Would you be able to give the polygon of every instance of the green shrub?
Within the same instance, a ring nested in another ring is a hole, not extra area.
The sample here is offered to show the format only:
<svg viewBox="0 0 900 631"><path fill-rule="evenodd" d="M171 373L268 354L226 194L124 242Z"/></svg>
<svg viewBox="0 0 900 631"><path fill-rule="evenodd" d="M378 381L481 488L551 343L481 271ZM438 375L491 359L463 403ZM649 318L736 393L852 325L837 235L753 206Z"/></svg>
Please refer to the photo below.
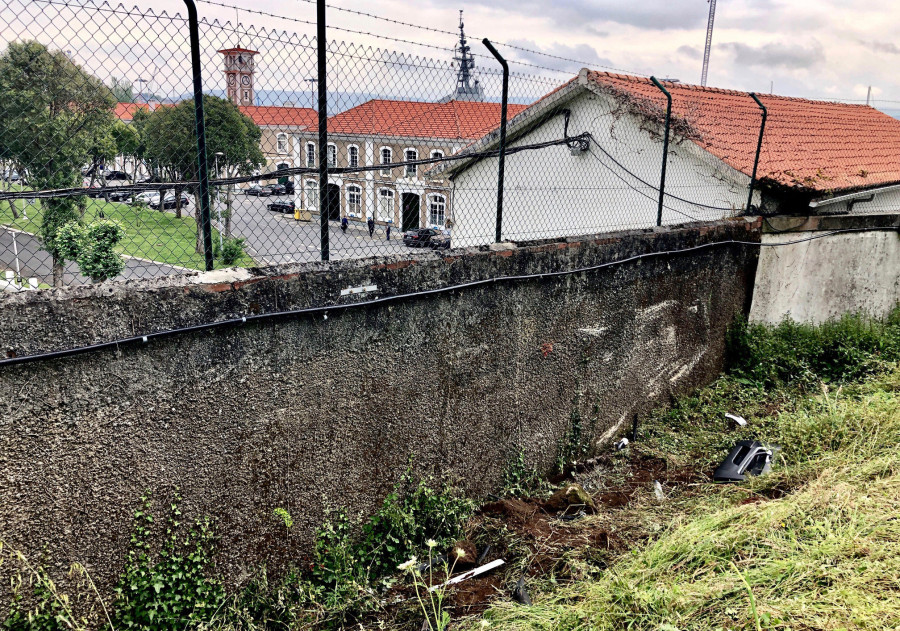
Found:
<svg viewBox="0 0 900 631"><path fill-rule="evenodd" d="M136 511L130 549L127 555L124 572L115 590L113 625L115 629L165 630L191 628L214 618L224 601L224 589L219 581L208 577L212 568L212 552L214 536L208 519L198 519L186 533L178 505L180 499L177 495L172 503L166 525L166 538L155 555L152 546L154 521L148 495L142 498L142 507Z"/></svg>
<svg viewBox="0 0 900 631"><path fill-rule="evenodd" d="M125 267L124 258L114 250L127 234L121 224L114 220L97 220L85 226L76 221L69 222L58 229L55 240L57 250L63 258L76 261L82 273L96 283L119 275Z"/></svg>
<svg viewBox="0 0 900 631"><path fill-rule="evenodd" d="M881 320L859 315L848 315L836 320L817 325L786 320L775 327L739 320L731 328L727 337L727 346L729 371L740 379L770 387L798 384L805 386L814 385L820 381L835 382L853 380L883 369L886 363L900 360L900 305L886 319Z"/></svg>
<svg viewBox="0 0 900 631"><path fill-rule="evenodd" d="M244 253L244 249L245 239L241 238L228 238L223 240L220 247L218 240L214 240L214 257L220 259L224 266L229 266L233 265L240 260Z"/></svg>

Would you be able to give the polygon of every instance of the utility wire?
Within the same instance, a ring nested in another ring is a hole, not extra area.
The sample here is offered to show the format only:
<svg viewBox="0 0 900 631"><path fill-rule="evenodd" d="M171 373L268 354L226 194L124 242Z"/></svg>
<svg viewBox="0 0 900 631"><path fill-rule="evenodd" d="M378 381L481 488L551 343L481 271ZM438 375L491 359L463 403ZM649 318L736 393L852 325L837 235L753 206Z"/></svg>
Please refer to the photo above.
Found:
<svg viewBox="0 0 900 631"><path fill-rule="evenodd" d="M421 296L442 294L453 291L503 282L518 282L559 277L594 271L647 258L677 255L721 246L734 245L753 247L778 247L792 245L832 236L837 234L880 231L900 231L897 227L841 229L790 241L767 243L730 239L685 248L645 253L610 262L568 270L522 275L511 275L478 280L439 288L389 296L365 301L251 315L156 332L105 342L62 350L10 358L0 360L0 367L10 366L46 360L57 359L132 344L145 344L152 340L187 333L228 327L273 319L342 311L400 301Z"/></svg>

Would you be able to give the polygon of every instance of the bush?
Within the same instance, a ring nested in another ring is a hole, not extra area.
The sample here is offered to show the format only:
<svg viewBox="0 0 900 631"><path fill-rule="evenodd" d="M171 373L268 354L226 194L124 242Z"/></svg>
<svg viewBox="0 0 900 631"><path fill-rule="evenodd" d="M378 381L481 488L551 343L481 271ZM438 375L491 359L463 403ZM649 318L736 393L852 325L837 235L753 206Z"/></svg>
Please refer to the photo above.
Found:
<svg viewBox="0 0 900 631"><path fill-rule="evenodd" d="M123 257L115 252L115 248L127 234L121 224L113 220L98 220L86 226L75 221L69 222L58 229L55 241L57 251L63 258L76 261L82 273L96 283L116 276L121 273L125 265Z"/></svg>
<svg viewBox="0 0 900 631"><path fill-rule="evenodd" d="M727 344L729 371L740 379L769 387L792 385L811 386L820 381L836 382L856 379L883 369L886 363L900 360L900 305L886 319L880 320L860 315L848 315L836 320L817 325L786 320L775 327L740 320L728 331Z"/></svg>
<svg viewBox="0 0 900 631"><path fill-rule="evenodd" d="M214 240L214 257L220 259L224 266L229 266L234 265L244 254L244 249L245 239L241 238L228 238L223 240L221 247L219 245L218 240Z"/></svg>

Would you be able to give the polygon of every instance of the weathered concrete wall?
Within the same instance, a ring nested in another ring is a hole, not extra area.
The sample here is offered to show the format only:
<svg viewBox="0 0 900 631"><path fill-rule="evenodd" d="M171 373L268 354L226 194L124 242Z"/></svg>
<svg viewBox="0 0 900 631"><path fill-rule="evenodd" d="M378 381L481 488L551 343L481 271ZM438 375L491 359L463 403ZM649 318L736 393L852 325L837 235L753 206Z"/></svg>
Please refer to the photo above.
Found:
<svg viewBox="0 0 900 631"><path fill-rule="evenodd" d="M900 300L900 233L893 231L870 231L838 234L781 247L762 247L750 316L751 321L776 324L786 318L817 323L849 313L861 312L884 317ZM862 216L782 217L769 219L761 242L768 244L799 240L837 230L900 226L900 214Z"/></svg>
<svg viewBox="0 0 900 631"><path fill-rule="evenodd" d="M476 497L495 488L510 457L523 447L531 461L550 467L577 411L591 446L612 436L633 417L713 379L722 368L723 332L736 314L746 311L756 265L756 247L721 245L682 254L661 256L574 275L498 283L311 316L290 317L159 339L50 361L0 367L0 537L36 557L45 545L58 570L82 561L101 585L108 586L119 573L139 495L150 489L161 506L174 486L181 490L186 517L207 514L216 519L221 537L220 566L233 582L264 561L271 567L303 557L327 499L359 513L378 504L412 457L416 472L451 475ZM523 246L507 251L476 251L410 260L355 261L252 271L220 283L203 276L0 296L0 350L19 356L244 315L340 303L339 289L371 283L397 294L443 287L467 280L581 268L644 253L678 249L730 239L759 240L759 223L744 220ZM271 514L275 507L286 507L297 523L289 538Z"/></svg>

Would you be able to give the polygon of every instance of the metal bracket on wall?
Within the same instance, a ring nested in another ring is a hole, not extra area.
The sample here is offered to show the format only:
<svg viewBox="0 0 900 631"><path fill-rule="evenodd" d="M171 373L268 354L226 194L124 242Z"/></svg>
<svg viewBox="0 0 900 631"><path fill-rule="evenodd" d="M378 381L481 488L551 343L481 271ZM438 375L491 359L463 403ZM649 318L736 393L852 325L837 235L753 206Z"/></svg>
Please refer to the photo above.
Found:
<svg viewBox="0 0 900 631"><path fill-rule="evenodd" d="M356 294L360 294L376 292L378 289L377 285L366 285L368 286L350 287L341 290L341 296L344 296Z"/></svg>

